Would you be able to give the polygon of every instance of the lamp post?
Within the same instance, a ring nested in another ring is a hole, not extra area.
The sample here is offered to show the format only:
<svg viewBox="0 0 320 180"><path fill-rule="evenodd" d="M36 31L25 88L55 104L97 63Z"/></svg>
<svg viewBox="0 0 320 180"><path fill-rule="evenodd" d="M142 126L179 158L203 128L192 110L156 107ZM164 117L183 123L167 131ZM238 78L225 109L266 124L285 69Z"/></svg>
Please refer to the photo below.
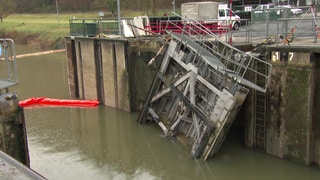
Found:
<svg viewBox="0 0 320 180"><path fill-rule="evenodd" d="M56 10L57 14L58 24L60 24L59 14L58 1L56 0Z"/></svg>
<svg viewBox="0 0 320 180"><path fill-rule="evenodd" d="M175 12L175 0L172 1L173 9L174 14Z"/></svg>
<svg viewBox="0 0 320 180"><path fill-rule="evenodd" d="M120 8L120 0L117 0L117 7L118 21L119 35L123 34L122 33L121 28L121 23Z"/></svg>
<svg viewBox="0 0 320 180"><path fill-rule="evenodd" d="M232 0L229 1L230 14L230 18L229 23L230 23L229 28L229 44L232 45L232 27L233 29L232 24L232 15L233 17L232 12Z"/></svg>

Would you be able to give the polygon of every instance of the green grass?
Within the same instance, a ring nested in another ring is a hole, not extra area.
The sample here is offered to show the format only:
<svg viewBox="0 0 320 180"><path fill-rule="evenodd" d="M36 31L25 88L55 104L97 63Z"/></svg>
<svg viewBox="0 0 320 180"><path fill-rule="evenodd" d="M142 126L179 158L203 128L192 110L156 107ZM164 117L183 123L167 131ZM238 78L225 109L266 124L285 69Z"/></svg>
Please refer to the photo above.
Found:
<svg viewBox="0 0 320 180"><path fill-rule="evenodd" d="M12 32L15 32L24 36L36 36L43 40L49 41L53 42L58 39L69 35L70 30L69 27L69 19L74 17L79 18L98 18L98 13L69 13L67 14L59 14L59 16L56 14L13 14L5 18L1 24L0 22L0 32L7 34L16 34Z"/></svg>
<svg viewBox="0 0 320 180"><path fill-rule="evenodd" d="M98 12L87 12L85 13L67 13L56 15L58 14L12 14L5 18L4 18L2 23L0 23L0 36L7 35L15 36L17 35L26 37L31 36L37 37L41 40L50 42L54 42L58 39L63 38L70 34L69 19L72 18L98 18ZM123 17L132 17L142 15L147 15L147 12L127 11L123 11L121 15ZM160 16L170 11L168 10L163 10L159 11L157 15ZM111 13L105 13L105 17L111 17ZM24 37L19 37L20 39ZM8 37L11 38L15 37Z"/></svg>

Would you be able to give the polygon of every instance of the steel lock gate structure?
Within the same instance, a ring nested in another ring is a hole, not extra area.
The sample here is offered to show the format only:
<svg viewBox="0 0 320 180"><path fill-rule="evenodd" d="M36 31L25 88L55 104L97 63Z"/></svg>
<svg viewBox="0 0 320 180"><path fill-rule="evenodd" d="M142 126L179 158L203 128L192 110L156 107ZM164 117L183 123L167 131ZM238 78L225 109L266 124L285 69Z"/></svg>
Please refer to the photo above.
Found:
<svg viewBox="0 0 320 180"><path fill-rule="evenodd" d="M198 158L206 159L216 154L220 148L235 118L249 91L246 87L265 93L271 73L272 65L247 53L241 51L221 40L198 22L187 17L182 19L184 20L184 26L180 29L181 33L166 31L170 38L162 59L161 64L157 72L146 99L144 106L139 115L138 121L142 123L150 120L156 122L167 136L175 136L180 140L187 143L193 157ZM168 26L172 27L176 23L168 20Z"/></svg>

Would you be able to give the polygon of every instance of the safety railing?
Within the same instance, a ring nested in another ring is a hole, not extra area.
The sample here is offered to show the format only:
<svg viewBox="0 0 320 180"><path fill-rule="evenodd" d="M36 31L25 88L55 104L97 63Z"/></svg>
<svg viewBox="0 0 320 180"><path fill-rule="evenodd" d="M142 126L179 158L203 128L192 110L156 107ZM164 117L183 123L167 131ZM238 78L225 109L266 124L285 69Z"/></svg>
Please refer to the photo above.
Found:
<svg viewBox="0 0 320 180"><path fill-rule="evenodd" d="M166 31L173 36L175 36L190 48L194 48L197 57L201 57L211 68L209 68L212 73L214 73L223 80L227 77L229 82L234 86L238 83L248 86L258 91L265 92L270 78L272 65L255 57L250 54L241 51L222 40L215 34L201 23L188 17L184 18L180 17L183 21L180 25L173 21L168 20L166 27L174 27L178 31L180 35L176 34L171 28ZM257 78L265 84L257 84ZM190 39L197 43L196 45L187 40Z"/></svg>
<svg viewBox="0 0 320 180"><path fill-rule="evenodd" d="M320 18L312 17L311 18L309 14L309 17L304 17L298 18L286 18L278 19L277 24L277 31L275 41L277 46L280 45L292 45L296 44L303 45L315 45L315 43L317 43L320 38L320 30L317 24L317 22Z"/></svg>
<svg viewBox="0 0 320 180"><path fill-rule="evenodd" d="M181 29L183 28L184 24L184 20L180 19L182 18L177 16L173 17L168 16L167 18L157 18L159 19L154 18L150 18L150 22L144 26L144 28L149 30L153 32L153 33L162 34L169 30L172 32L181 33ZM215 34L228 32L229 28L229 26L219 24L226 24L226 21L214 19L210 19L212 20L208 20L200 22L205 28L211 31L209 32L215 33ZM168 19L172 23L168 24Z"/></svg>
<svg viewBox="0 0 320 180"><path fill-rule="evenodd" d="M121 35L127 37L127 32L133 35L128 35L128 37L139 36L144 36L158 34L165 35L165 31L170 29L173 32L181 33L180 29L183 27L184 20L181 20L181 17L177 16L153 17L141 16L141 19L135 20L135 18L128 18L122 19L120 24L117 19L93 18L89 19L83 18L75 18L69 19L70 29L70 36L94 37L98 35L102 35L106 36L113 35L119 35L119 23L122 30ZM209 20L201 21L202 25L225 41L229 41L230 37L237 36L241 38L237 38L237 43L242 43L243 42L247 43L251 40L249 38L250 26L248 26L248 19L237 20L241 25L240 30L236 30L230 29L229 25L230 21L226 20L211 19ZM166 25L169 19L174 25ZM140 33L143 31L145 33Z"/></svg>
<svg viewBox="0 0 320 180"><path fill-rule="evenodd" d="M78 18L73 18L75 19L69 19L70 31L70 36L80 36L89 37L96 36L99 34L108 34L106 35L114 34L118 35L119 33L119 24L117 20L115 19L94 18L90 19Z"/></svg>
<svg viewBox="0 0 320 180"><path fill-rule="evenodd" d="M251 13L251 22L249 34L250 42L258 43L258 44L262 43L268 39L274 44L280 45L283 44L283 40L288 37L290 39L294 38L294 43L297 42L302 43L309 44L315 43L317 39L315 37L316 31L315 25L319 18L313 17L313 13L310 6L303 6L301 7L288 8L284 7L278 7L273 9L265 10L253 10ZM299 9L301 11L295 11Z"/></svg>
<svg viewBox="0 0 320 180"><path fill-rule="evenodd" d="M8 89L10 87L18 84L18 77L16 61L15 44L13 40L5 38L6 39L0 39L0 90L4 89Z"/></svg>

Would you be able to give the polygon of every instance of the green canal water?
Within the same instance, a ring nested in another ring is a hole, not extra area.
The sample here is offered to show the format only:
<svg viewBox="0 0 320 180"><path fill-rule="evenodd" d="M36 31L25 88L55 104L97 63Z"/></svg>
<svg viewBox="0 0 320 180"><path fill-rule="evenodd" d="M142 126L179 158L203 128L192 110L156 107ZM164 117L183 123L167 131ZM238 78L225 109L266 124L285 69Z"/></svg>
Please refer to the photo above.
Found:
<svg viewBox="0 0 320 180"><path fill-rule="evenodd" d="M156 125L146 124L140 124L136 122L138 113L129 113L102 106L95 108L38 107L26 108L25 113L31 168L47 178L53 180L69 179L120 180L156 180L160 179L167 180L194 179L201 180L259 180L280 180L284 179L297 180L320 179L320 168L316 166L307 166L287 161L249 149L244 147L240 131L232 129L220 151L216 156L205 162L191 158L189 151L173 138L164 137L160 129ZM69 98L66 57L65 53L58 53L54 54L17 59L19 78L19 85L12 90L17 91L20 100L32 97ZM17 54L40 51L31 47L23 46L17 46Z"/></svg>

